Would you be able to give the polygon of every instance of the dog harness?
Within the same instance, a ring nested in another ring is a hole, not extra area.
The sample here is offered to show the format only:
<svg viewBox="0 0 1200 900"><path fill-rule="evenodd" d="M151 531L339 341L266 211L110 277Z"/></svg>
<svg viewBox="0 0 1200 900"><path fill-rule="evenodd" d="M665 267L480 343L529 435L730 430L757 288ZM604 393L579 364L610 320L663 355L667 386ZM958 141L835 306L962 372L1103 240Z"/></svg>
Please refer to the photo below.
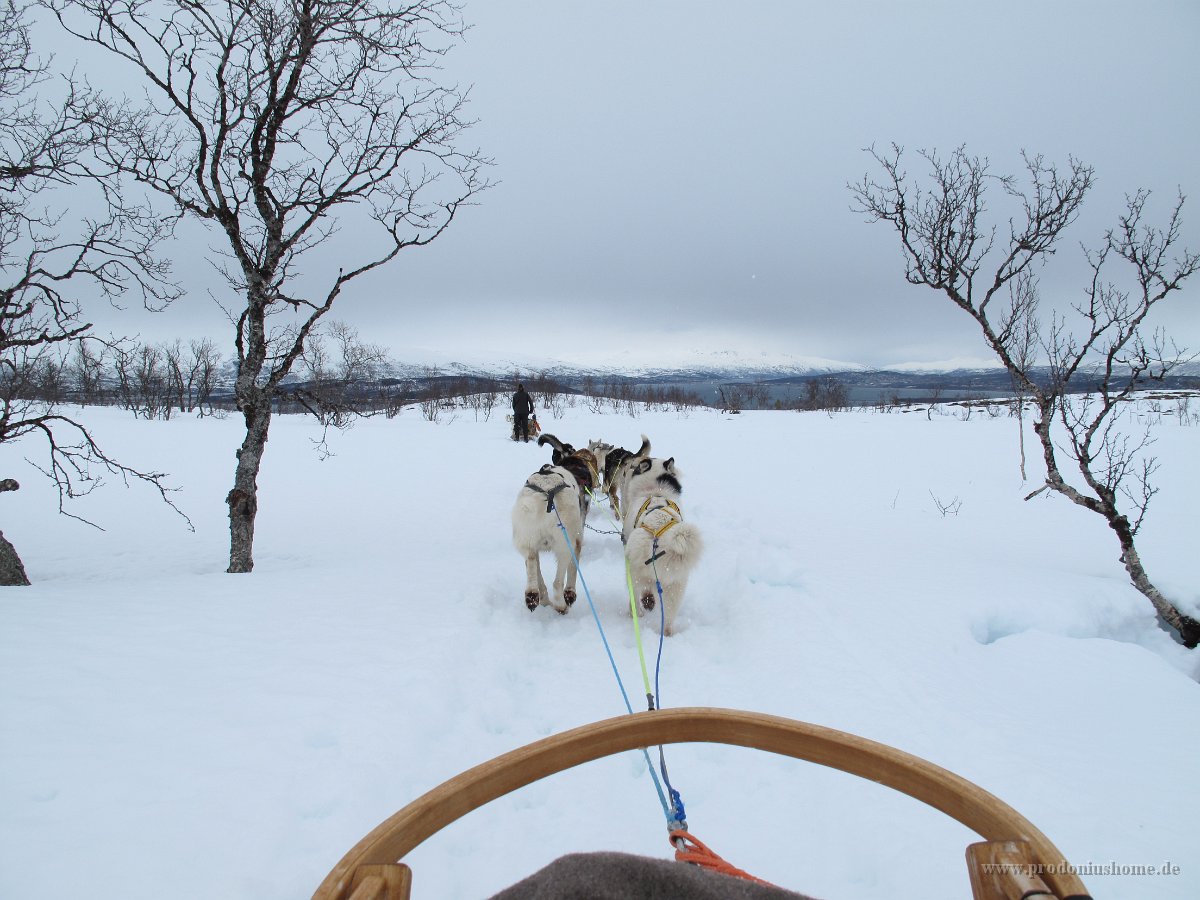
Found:
<svg viewBox="0 0 1200 900"><path fill-rule="evenodd" d="M549 513L553 511L554 497L568 486L564 478L561 483L548 490L527 480L524 487L538 493L543 494L546 498L546 512ZM545 466L538 474L552 474L557 475L562 478L561 473L550 471L550 466Z"/></svg>
<svg viewBox="0 0 1200 900"><path fill-rule="evenodd" d="M639 527L646 531L656 540L673 527L683 521L681 512L677 504L668 498L651 496L646 499L635 518L635 528ZM662 510L668 514L668 520L656 529L641 521L645 514ZM661 500L663 505L650 506L656 500Z"/></svg>

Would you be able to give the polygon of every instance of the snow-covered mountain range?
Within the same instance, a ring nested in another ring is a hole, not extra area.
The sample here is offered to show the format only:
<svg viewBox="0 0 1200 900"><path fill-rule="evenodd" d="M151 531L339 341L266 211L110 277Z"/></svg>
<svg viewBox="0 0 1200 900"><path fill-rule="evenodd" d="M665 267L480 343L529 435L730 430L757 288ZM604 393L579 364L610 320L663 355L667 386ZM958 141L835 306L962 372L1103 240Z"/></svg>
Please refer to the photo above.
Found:
<svg viewBox="0 0 1200 900"><path fill-rule="evenodd" d="M998 363L966 358L882 367L825 358L764 351L714 350L695 349L680 344L649 355L618 350L605 356L568 360L524 353L498 351L494 354L465 354L421 347L407 347L391 350L387 373L395 377L421 377L431 373L508 377L514 374L545 374L554 378L575 379L585 376L685 380L715 378L766 380L774 378L882 371L896 371L925 374L969 370L992 370L1000 368Z"/></svg>
<svg viewBox="0 0 1200 900"><path fill-rule="evenodd" d="M466 378L508 384L523 380L555 383L575 389L588 382L707 386L698 390L703 395L712 392L718 384L763 384L784 390L814 378L832 377L847 386L855 403L893 392L901 396L925 396L947 392L944 396L996 395L1011 391L1011 380L996 360L968 357L873 366L855 362L767 351L715 350L685 345L683 341L650 355L631 351L581 352L578 359L563 359L517 350L464 351L418 346L386 348L386 362L377 369L375 380L419 386L435 380ZM1200 389L1200 362L1191 361L1180 366L1162 387ZM236 371L233 360L225 360L221 387L230 388ZM290 383L304 383L308 378L298 366L286 380ZM1078 390L1091 387L1079 379Z"/></svg>

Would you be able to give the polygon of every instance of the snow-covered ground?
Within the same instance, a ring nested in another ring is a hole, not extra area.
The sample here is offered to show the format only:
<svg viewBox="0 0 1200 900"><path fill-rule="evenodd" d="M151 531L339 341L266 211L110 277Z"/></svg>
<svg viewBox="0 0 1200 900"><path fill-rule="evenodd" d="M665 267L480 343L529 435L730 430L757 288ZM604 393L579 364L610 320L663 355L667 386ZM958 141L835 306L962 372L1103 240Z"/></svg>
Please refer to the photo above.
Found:
<svg viewBox="0 0 1200 900"><path fill-rule="evenodd" d="M0 898L305 899L356 840L408 801L466 768L538 738L625 711L585 598L566 617L523 607L524 566L510 545L509 511L524 478L549 457L545 448L508 442L503 418L477 423L468 412L431 424L414 411L362 422L333 440L331 459L314 452L317 425L299 417L276 418L263 467L254 574L228 576L226 505L240 429L238 418L139 422L113 409L83 412L106 448L129 465L167 470L196 533L141 486L108 485L71 508L104 527L103 532L58 515L52 489L22 458L38 446L0 447L0 476L20 479L23 490L0 498L0 527L21 553L34 586L0 589ZM598 437L633 448L642 432L684 472L683 513L703 529L708 547L662 660L661 705L734 707L788 716L860 734L927 758L991 790L1032 820L1080 867L1173 866L1177 875L1083 875L1095 896L1107 900L1191 900L1200 895L1196 810L1200 802L1200 658L1157 630L1149 604L1130 587L1103 522L1059 498L1021 499L1036 485L1038 458L1030 446L1031 484L1019 479L1016 422L1008 417L873 413L597 414L577 407L542 425L571 443ZM830 900L960 898L969 892L962 853L975 836L945 816L871 782L743 748L671 746L666 755L694 833L730 861L768 880ZM555 776L466 816L410 855L417 898L482 898L570 850L607 849L670 857L660 806L640 754L630 753ZM1164 592L1196 610L1200 432L1165 415L1155 428L1160 491L1139 539L1146 567ZM637 698L641 684L616 535L588 532L582 568L626 685ZM590 524L606 529L606 507L597 508Z"/></svg>

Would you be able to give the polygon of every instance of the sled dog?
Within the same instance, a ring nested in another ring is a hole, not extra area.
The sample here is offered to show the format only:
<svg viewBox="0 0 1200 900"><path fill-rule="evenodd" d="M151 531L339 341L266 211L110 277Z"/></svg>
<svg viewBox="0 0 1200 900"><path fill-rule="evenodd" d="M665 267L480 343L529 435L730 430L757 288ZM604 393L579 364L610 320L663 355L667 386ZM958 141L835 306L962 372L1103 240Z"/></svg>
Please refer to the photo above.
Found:
<svg viewBox="0 0 1200 900"><path fill-rule="evenodd" d="M632 458L626 465L621 492L621 504L624 509L623 532L625 552L639 614L653 609L661 598L662 605L663 635L671 636L675 619L682 604L689 576L703 549L703 544L699 529L684 520L679 504L681 475L672 458L664 460L642 456Z"/></svg>
<svg viewBox="0 0 1200 900"><path fill-rule="evenodd" d="M589 492L597 483L595 460L588 451L576 451L550 435L543 435L538 444L549 443L554 447L554 462L544 465L527 479L519 492L512 511L513 545L526 562L525 604L531 612L540 605L549 605L563 615L576 600L577 560L582 549L583 532L589 505ZM541 572L540 555L544 551L553 552L557 562L552 594L548 591Z"/></svg>
<svg viewBox="0 0 1200 900"><path fill-rule="evenodd" d="M588 450L592 452L597 461L597 467L602 477L603 488L608 498L615 517L621 520L621 510L619 492L627 464L631 459L650 455L650 443L646 435L641 435L642 442L639 450L631 451L607 443L601 440L589 441Z"/></svg>
<svg viewBox="0 0 1200 900"><path fill-rule="evenodd" d="M549 433L540 435L537 442L539 446L549 445L552 449L552 464L567 469L574 477L581 491L580 497L582 508L582 516L585 524L593 491L599 487L600 481L597 461L593 453L588 449L578 450Z"/></svg>

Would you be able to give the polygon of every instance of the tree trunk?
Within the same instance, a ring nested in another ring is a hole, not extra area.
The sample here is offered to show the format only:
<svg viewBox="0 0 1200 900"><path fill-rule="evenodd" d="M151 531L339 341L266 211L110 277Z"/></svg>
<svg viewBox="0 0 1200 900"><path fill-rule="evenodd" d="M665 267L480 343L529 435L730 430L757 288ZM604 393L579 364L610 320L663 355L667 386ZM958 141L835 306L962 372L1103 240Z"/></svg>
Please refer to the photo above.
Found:
<svg viewBox="0 0 1200 900"><path fill-rule="evenodd" d="M1128 519L1117 510L1114 499L1110 496L1100 500L1083 494L1067 483L1058 470L1054 446L1050 433L1051 404L1044 402L1041 406L1042 419L1033 426L1042 444L1047 473L1047 485L1073 502L1102 516L1117 536L1121 547L1121 559L1134 587L1150 601L1163 622L1176 631L1185 647L1194 648L1200 644L1200 622L1182 612L1161 594L1148 578L1135 547L1133 531Z"/></svg>
<svg viewBox="0 0 1200 900"><path fill-rule="evenodd" d="M1122 548L1121 560L1127 571L1135 588L1148 598L1162 620L1178 633L1181 641L1185 647L1194 648L1200 644L1200 621L1183 613L1160 593L1149 579L1143 568L1134 544L1133 534L1128 519L1123 516L1108 517L1109 526L1116 532Z"/></svg>
<svg viewBox="0 0 1200 900"><path fill-rule="evenodd" d="M252 403L243 403L242 409L246 424L246 434L237 455L234 487L225 498L229 508L231 544L228 573L247 573L253 570L253 549L254 527L257 510L257 479L268 434L271 416L270 398L265 398Z"/></svg>
<svg viewBox="0 0 1200 900"><path fill-rule="evenodd" d="M1016 403L1016 407L1019 429L1020 472L1022 484L1027 483L1025 442L1024 433L1024 395L1018 394Z"/></svg>
<svg viewBox="0 0 1200 900"><path fill-rule="evenodd" d="M30 584L26 574L21 560L12 544L4 538L3 532L0 532L0 586L26 586Z"/></svg>
<svg viewBox="0 0 1200 900"><path fill-rule="evenodd" d="M12 544L6 540L0 531L0 586L26 586L30 584L20 558ZM0 492L14 491L19 489L19 483L13 479L5 479L0 482Z"/></svg>

